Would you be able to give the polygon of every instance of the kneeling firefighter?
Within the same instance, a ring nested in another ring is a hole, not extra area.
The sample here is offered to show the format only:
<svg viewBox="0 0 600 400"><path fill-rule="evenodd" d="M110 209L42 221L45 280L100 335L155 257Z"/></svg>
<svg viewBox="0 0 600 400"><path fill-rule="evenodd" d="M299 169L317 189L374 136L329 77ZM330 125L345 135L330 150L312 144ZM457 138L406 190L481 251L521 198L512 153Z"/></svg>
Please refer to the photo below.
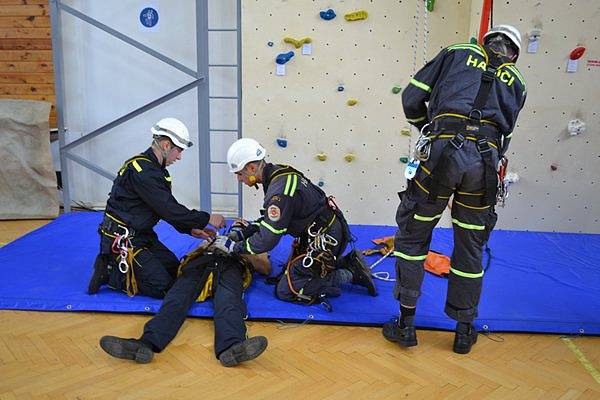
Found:
<svg viewBox="0 0 600 400"><path fill-rule="evenodd" d="M277 284L276 295L281 300L307 304L320 303L327 297L339 296L341 292L340 286L344 283L353 283L365 287L370 295L375 296L376 290L368 267L356 249L341 257L351 237L349 227L342 213L331 197L327 197L325 193L297 170L289 166L272 164L264 161L266 151L256 140L249 138L242 138L232 144L227 152L227 160L231 172L236 174L238 181L250 186L262 185L264 192L264 210L263 217L253 223L254 230L251 235L241 236L239 242L235 243L225 237L218 237L214 243L224 251L239 254L251 254L267 252L275 247L283 235L288 234L295 238L292 251L286 266ZM325 306L330 307L326 301Z"/></svg>
<svg viewBox="0 0 600 400"><path fill-rule="evenodd" d="M100 345L109 354L117 358L133 360L139 363L148 363L153 359L154 353L159 353L173 340L186 318L188 312L195 301L203 301L212 297L214 306L215 354L223 366L231 367L259 356L267 347L267 339L262 336L248 337L244 320L247 314L246 305L243 299L243 292L251 283L253 270L265 275L270 273L270 264L266 254L240 256L223 253L212 245L212 241L207 241L196 250L187 255L180 264L179 276L166 295L158 313L145 324L142 336L138 339L128 339L111 336L101 337Z"/></svg>
<svg viewBox="0 0 600 400"><path fill-rule="evenodd" d="M414 322L415 310L424 275L423 263L426 258L434 229L452 195L452 218L454 233L454 243L445 308L446 315L457 321L453 350L461 354L468 353L478 338L473 322L477 315L483 279L482 251L497 220L495 209L498 185L497 166L508 147L517 118L526 98L526 88L524 80L514 63L518 58L521 47L521 38L518 29L508 25L499 25L485 34L483 46L472 44L458 44L445 48L416 74L402 95L404 110L407 120L422 131L422 135L416 145L415 153L420 163L416 172L407 168L407 190L399 194L401 202L395 215L398 228L395 238L395 247L397 282L394 295L400 302L400 319L384 324L383 331L385 338L406 347L418 344Z"/></svg>

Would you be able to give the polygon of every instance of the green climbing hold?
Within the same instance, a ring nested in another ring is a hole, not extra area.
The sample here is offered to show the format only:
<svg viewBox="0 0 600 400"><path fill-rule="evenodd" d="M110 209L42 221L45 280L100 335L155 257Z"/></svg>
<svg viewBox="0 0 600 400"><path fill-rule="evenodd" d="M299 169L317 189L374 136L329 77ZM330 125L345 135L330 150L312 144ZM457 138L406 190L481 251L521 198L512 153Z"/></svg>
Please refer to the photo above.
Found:
<svg viewBox="0 0 600 400"><path fill-rule="evenodd" d="M402 88L398 86L394 86L392 89L392 93L395 94L396 94L400 93L401 89Z"/></svg>
<svg viewBox="0 0 600 400"><path fill-rule="evenodd" d="M470 40L470 44L476 44L474 45L478 44L477 38L475 37L471 37Z"/></svg>
<svg viewBox="0 0 600 400"><path fill-rule="evenodd" d="M435 0L426 0L426 7L429 12L433 12L435 3Z"/></svg>
<svg viewBox="0 0 600 400"><path fill-rule="evenodd" d="M404 156L403 156L399 158L399 161L404 164L407 164L408 162L408 157Z"/></svg>

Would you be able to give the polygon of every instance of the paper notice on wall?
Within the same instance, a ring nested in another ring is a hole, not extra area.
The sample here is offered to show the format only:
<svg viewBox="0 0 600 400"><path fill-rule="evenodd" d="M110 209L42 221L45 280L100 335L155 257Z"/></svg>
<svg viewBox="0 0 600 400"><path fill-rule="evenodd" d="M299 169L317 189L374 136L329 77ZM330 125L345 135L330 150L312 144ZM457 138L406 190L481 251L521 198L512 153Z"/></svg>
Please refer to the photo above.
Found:
<svg viewBox="0 0 600 400"><path fill-rule="evenodd" d="M140 31L145 32L154 32L158 31L160 19L160 16L158 4L158 0L145 0L140 3L137 15L137 24Z"/></svg>
<svg viewBox="0 0 600 400"><path fill-rule="evenodd" d="M302 47L302 54L305 55L311 55L312 53L312 44L310 43L304 43Z"/></svg>
<svg viewBox="0 0 600 400"><path fill-rule="evenodd" d="M577 72L578 64L578 60L573 60L569 59L568 61L567 68L567 72L572 73Z"/></svg>
<svg viewBox="0 0 600 400"><path fill-rule="evenodd" d="M538 40L533 40L535 41L530 40L528 44L527 52L530 53L536 53L538 49Z"/></svg>
<svg viewBox="0 0 600 400"><path fill-rule="evenodd" d="M590 67L600 67L600 59L596 60L590 59L587 62L587 66Z"/></svg>
<svg viewBox="0 0 600 400"><path fill-rule="evenodd" d="M276 64L276 75L280 76L284 76L286 71L285 65L283 64Z"/></svg>

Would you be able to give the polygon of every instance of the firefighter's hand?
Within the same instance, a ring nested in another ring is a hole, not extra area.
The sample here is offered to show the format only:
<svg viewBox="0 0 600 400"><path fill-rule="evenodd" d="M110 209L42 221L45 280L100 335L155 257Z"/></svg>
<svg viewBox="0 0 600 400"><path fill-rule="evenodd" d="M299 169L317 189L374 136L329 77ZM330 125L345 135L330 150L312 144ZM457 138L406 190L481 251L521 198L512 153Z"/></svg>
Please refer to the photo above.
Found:
<svg viewBox="0 0 600 400"><path fill-rule="evenodd" d="M216 249L219 250L224 253L229 254L232 252L235 244L235 242L226 236L217 236L213 243L212 242L211 247Z"/></svg>
<svg viewBox="0 0 600 400"><path fill-rule="evenodd" d="M190 233L193 237L201 239L208 239L216 236L216 232L212 229L208 228L203 229L193 228Z"/></svg>
<svg viewBox="0 0 600 400"><path fill-rule="evenodd" d="M225 220L223 216L219 214L211 214L209 220L208 224L212 225L213 226L218 229L223 228L225 225Z"/></svg>

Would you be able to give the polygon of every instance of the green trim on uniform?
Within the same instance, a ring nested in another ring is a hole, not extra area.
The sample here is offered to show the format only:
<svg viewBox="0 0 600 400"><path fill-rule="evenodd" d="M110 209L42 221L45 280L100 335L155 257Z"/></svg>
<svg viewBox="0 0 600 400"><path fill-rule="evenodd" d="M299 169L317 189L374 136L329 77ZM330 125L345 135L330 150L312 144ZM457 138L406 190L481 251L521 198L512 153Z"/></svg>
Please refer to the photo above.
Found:
<svg viewBox="0 0 600 400"><path fill-rule="evenodd" d="M411 256L398 251L394 251L394 256L402 258L409 261L418 261L425 260L427 256L428 255Z"/></svg>
<svg viewBox="0 0 600 400"><path fill-rule="evenodd" d="M172 177L170 176L165 176L165 180L169 182L172 182Z"/></svg>
<svg viewBox="0 0 600 400"><path fill-rule="evenodd" d="M283 194L292 197L294 194L297 186L298 176L297 174L292 174L287 177L286 183Z"/></svg>
<svg viewBox="0 0 600 400"><path fill-rule="evenodd" d="M285 233L287 230L287 228L279 229L274 228L263 220L264 221L261 221L260 225L266 228L273 233L279 235Z"/></svg>
<svg viewBox="0 0 600 400"><path fill-rule="evenodd" d="M430 93L432 91L431 87L424 83L412 78L409 83L425 91Z"/></svg>
<svg viewBox="0 0 600 400"><path fill-rule="evenodd" d="M412 119L406 118L406 122L407 121L411 123L416 123L424 120L428 117L427 116L423 116L418 118Z"/></svg>
<svg viewBox="0 0 600 400"><path fill-rule="evenodd" d="M417 220L421 221L430 222L435 220L441 218L442 214L439 214L431 217L418 215L419 214L414 214L414 219Z"/></svg>
<svg viewBox="0 0 600 400"><path fill-rule="evenodd" d="M252 250L249 243L249 239L246 239L246 250L251 254L255 254Z"/></svg>
<svg viewBox="0 0 600 400"><path fill-rule="evenodd" d="M141 172L142 170L141 166L138 164L137 160L133 160L132 163L133 166L137 172Z"/></svg>
<svg viewBox="0 0 600 400"><path fill-rule="evenodd" d="M526 85L525 80L521 73L520 72L516 67L512 65L509 65L505 67L512 72L513 72L521 83L523 86L525 92L526 90Z"/></svg>
<svg viewBox="0 0 600 400"><path fill-rule="evenodd" d="M469 273L465 272L455 269L451 266L450 268L450 272L462 277L472 279L481 278L484 274L484 270L479 273Z"/></svg>
<svg viewBox="0 0 600 400"><path fill-rule="evenodd" d="M454 218L453 217L452 222L462 228L470 230L484 230L486 226L480 225L468 224L460 221Z"/></svg>
<svg viewBox="0 0 600 400"><path fill-rule="evenodd" d="M508 139L512 138L513 134L513 132L512 132L508 135L504 137L507 139Z"/></svg>

